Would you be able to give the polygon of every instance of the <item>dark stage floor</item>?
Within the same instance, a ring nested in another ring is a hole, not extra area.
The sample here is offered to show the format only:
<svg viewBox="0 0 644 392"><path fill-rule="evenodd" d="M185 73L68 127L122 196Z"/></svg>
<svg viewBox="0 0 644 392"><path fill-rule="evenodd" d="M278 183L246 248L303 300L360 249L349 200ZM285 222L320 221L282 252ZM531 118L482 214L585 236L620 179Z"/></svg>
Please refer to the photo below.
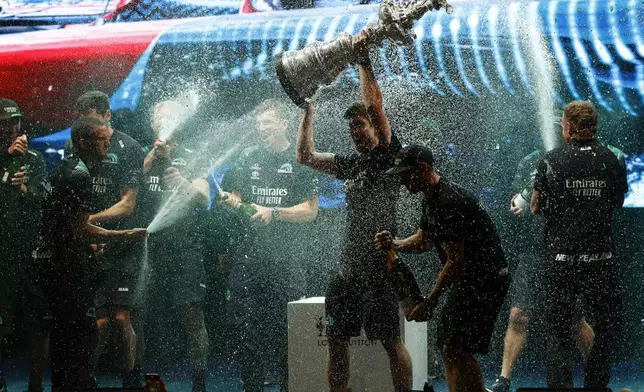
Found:
<svg viewBox="0 0 644 392"><path fill-rule="evenodd" d="M628 388L634 391L644 392L644 373L638 364L622 362L614 366L612 381L610 386L615 392L623 388ZM235 369L230 366L210 366L206 389L211 392L233 392L242 391L242 387ZM9 361L3 364L3 368L8 380L8 392L25 392L27 388L27 366L25 361ZM533 365L533 369L517 368L512 385L512 390L521 387L540 387L545 386L545 374L544 370ZM191 385L186 376L187 372L178 366L170 371L162 374L170 392L191 392ZM118 377L104 374L99 376L100 385L106 387L120 387L120 382ZM434 383L435 390L443 392L447 390L445 382L440 380ZM497 375L485 368L486 379L490 384ZM581 386L581 368L576 370L576 386ZM50 391L49 375L47 372L44 384L45 391ZM279 392L279 387L274 386L264 389L268 392Z"/></svg>

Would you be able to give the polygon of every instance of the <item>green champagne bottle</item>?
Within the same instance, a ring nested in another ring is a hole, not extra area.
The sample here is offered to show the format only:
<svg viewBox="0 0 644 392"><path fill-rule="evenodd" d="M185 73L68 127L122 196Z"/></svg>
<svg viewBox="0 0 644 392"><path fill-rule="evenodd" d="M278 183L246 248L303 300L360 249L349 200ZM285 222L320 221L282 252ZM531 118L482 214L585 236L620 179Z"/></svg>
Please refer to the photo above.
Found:
<svg viewBox="0 0 644 392"><path fill-rule="evenodd" d="M10 161L6 164L3 176L2 177L2 183L11 184L13 178L20 170L24 165L25 161L24 156L11 156Z"/></svg>
<svg viewBox="0 0 644 392"><path fill-rule="evenodd" d="M254 215L257 211L257 209L249 204L250 203L243 203L243 201L240 207L239 206L239 211L241 215L248 219Z"/></svg>
<svg viewBox="0 0 644 392"><path fill-rule="evenodd" d="M422 302L424 298L417 282L411 271L407 266L399 257L393 249L387 250L387 264L388 276L393 286L395 292L400 302L407 320L410 322L409 317L416 306Z"/></svg>

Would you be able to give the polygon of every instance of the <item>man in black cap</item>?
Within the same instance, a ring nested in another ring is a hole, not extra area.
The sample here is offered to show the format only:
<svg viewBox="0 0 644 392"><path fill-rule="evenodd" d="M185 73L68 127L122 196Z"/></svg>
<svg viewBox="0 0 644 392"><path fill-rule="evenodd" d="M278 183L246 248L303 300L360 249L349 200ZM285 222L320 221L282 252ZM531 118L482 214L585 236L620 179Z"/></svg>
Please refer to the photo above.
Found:
<svg viewBox="0 0 644 392"><path fill-rule="evenodd" d="M52 176L52 187L43 214L43 222L39 246L33 253L34 263L45 284L47 297L53 312L53 324L51 339L52 390L88 388L96 387L93 375L93 357L96 341L96 312L93 303L98 272L98 262L90 244L103 243L118 243L119 247L127 248L146 239L146 229L118 230L107 230L92 224L88 218L94 211L91 203L94 178L108 152L110 141L109 130L103 121L90 117L82 117L72 125L72 140L76 154L72 158L64 160Z"/></svg>
<svg viewBox="0 0 644 392"><path fill-rule="evenodd" d="M110 147L102 162L92 172L92 195L91 202L95 212L89 218L91 223L109 229L119 229L136 225L134 214L139 188L143 181L144 152L138 142L122 132L112 129L110 125L112 115L108 95L100 91L89 91L77 98L76 107L81 115L93 117L106 123L110 139ZM121 332L123 351L126 357L123 372L123 386L142 386L142 377L139 365L143 351L143 329L136 325L137 319L132 313L142 308L140 294L137 290L142 258L142 248L109 246L104 249L104 260L102 264L104 271L104 278L97 292L97 305L99 309L99 345L97 349L97 361L104 349L106 336L106 327L118 328ZM77 153L69 141L65 147L65 156L73 156ZM142 314L137 320L142 324Z"/></svg>
<svg viewBox="0 0 644 392"><path fill-rule="evenodd" d="M18 321L15 317L22 310L23 316L32 315L34 309L39 303L28 304L26 295L31 292L32 284L30 262L31 251L34 247L40 221L42 202L48 186L42 154L28 149L27 133L21 128L22 115L18 106L14 101L0 97L0 167L1 171L0 188L0 342L4 335L12 332ZM42 377L33 377L33 370L42 369L42 361L37 361L36 355L31 355L30 390L42 389L41 385L31 385L31 380L40 380ZM30 342L40 341L34 328L29 335ZM39 345L32 344L32 350ZM31 317L22 318L31 321Z"/></svg>
<svg viewBox="0 0 644 392"><path fill-rule="evenodd" d="M401 184L392 176L388 176L384 173L393 166L394 156L402 146L391 129L383 105L383 97L371 65L368 48L368 34L363 30L354 42L354 47L358 48L358 65L363 102L355 102L344 113L357 153L346 156L317 152L314 145L312 130L314 108L310 103L300 125L298 141L297 158L300 163L344 181L347 205L347 227L340 265L330 278L325 299L326 318L328 323L329 355L328 380L332 392L346 392L349 379L349 343L351 337L359 336L363 327L369 340L381 340L389 358L391 373L395 391L410 391L412 383L412 373L410 356L400 337L399 304L386 274L387 264L385 253L376 250L373 245L373 237L379 231L386 229L395 230L397 225L396 204Z"/></svg>
<svg viewBox="0 0 644 392"><path fill-rule="evenodd" d="M505 298L509 283L508 269L497 232L488 213L471 193L457 185L442 179L434 169L432 153L428 148L416 145L402 148L397 155L393 167L388 173L399 175L403 183L411 193L422 192L425 196L422 209L423 213L420 227L415 234L403 240L394 240L390 232L377 233L375 240L377 250L391 247L400 252L423 253L436 247L443 268L431 290L425 298L412 312L410 317L417 321L425 321L429 319L442 294L446 292L447 299L438 324L437 339L445 367L450 391L485 391L482 373L474 355L487 353L495 322Z"/></svg>
<svg viewBox="0 0 644 392"><path fill-rule="evenodd" d="M612 233L613 210L622 206L628 188L625 168L611 150L597 142L597 111L589 101L574 101L565 106L562 118L562 135L567 144L544 154L539 162L531 201L531 212L545 216L546 262L544 272L546 325L548 329L548 387L553 388L572 388L572 371L574 340L570 330L571 323L575 316L577 300L582 297L595 332L595 341L584 368L584 387L596 389L607 388L619 333L624 323L624 312L618 267L614 256L615 252Z"/></svg>

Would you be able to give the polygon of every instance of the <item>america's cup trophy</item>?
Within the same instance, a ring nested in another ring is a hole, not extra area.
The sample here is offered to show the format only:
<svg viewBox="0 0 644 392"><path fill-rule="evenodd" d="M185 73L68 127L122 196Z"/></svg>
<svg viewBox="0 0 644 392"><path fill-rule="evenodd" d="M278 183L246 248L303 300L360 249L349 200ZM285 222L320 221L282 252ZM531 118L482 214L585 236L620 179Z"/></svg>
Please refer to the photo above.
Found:
<svg viewBox="0 0 644 392"><path fill-rule="evenodd" d="M342 34L330 42L313 42L300 50L283 52L276 56L275 63L276 70L280 83L293 102L300 107L305 107L309 99L315 94L319 87L331 84L349 65L357 62L356 38L349 34ZM379 20L377 24L370 24L364 30L368 45L379 46L385 38L398 45L407 46L413 43L415 36L412 30L413 23L422 17L427 11L445 9L449 14L453 10L446 0L412 0L404 2L395 2L391 0L383 0L379 10ZM361 42L361 46L366 44Z"/></svg>

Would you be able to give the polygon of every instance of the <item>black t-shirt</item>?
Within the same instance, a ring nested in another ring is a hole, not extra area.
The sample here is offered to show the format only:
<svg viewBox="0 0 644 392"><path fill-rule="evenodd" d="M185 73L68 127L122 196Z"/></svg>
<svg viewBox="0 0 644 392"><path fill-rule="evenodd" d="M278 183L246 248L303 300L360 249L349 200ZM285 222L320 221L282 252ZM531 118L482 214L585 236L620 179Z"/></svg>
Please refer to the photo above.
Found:
<svg viewBox="0 0 644 392"><path fill-rule="evenodd" d="M437 192L433 200L423 200L423 215L421 221L421 230L432 238L442 263L446 263L447 259L442 244L450 241L463 240L465 249L465 267L462 279L485 282L492 280L507 273L507 265L498 235L494 225L488 213L474 195L458 185L441 179L438 184Z"/></svg>
<svg viewBox="0 0 644 392"><path fill-rule="evenodd" d="M93 167L90 171L92 179L92 197L91 201L93 209L98 212L106 210L121 200L121 192L127 189L138 189L142 183L144 154L138 142L122 132L114 131L110 141L111 144L107 156L100 165ZM123 229L132 228L134 220L132 216L121 218L111 222L106 222L98 225L110 229ZM71 152L71 145L69 141L65 147L66 155Z"/></svg>
<svg viewBox="0 0 644 392"><path fill-rule="evenodd" d="M40 239L40 251L52 251L56 258L64 258L72 261L90 255L88 244L74 239L73 230L73 220L80 214L90 214L96 212L92 207L91 202L92 195L91 191L92 185L92 180L89 170L83 162L76 158L64 159L51 176L51 190L44 202L43 215L43 221Z"/></svg>
<svg viewBox="0 0 644 392"><path fill-rule="evenodd" d="M309 168L296 162L295 147L291 145L287 150L279 152L270 151L261 146L254 146L243 150L235 164L224 176L222 187L225 191L239 192L244 203L253 203L267 207L292 207L312 198L317 195L318 187L318 180L314 172ZM237 223L242 234L235 239L234 253L243 253L249 255L255 252L257 256L285 259L289 257L297 243L297 239L301 234L302 224L279 221L272 221L268 226L252 229L245 218L241 218Z"/></svg>
<svg viewBox="0 0 644 392"><path fill-rule="evenodd" d="M611 150L594 140L574 140L566 145L548 152L541 159L535 180L534 189L540 192L540 202L542 206L542 212L546 219L546 232L545 237L548 253L570 255L608 253L613 252L612 229L612 214L614 209L620 207L623 196L628 190L625 168Z"/></svg>
<svg viewBox="0 0 644 392"><path fill-rule="evenodd" d="M23 156L12 156L8 154L0 154L0 168L2 176L0 183L0 255L30 255L35 239L39 233L39 225L41 221L41 212L43 201L49 189L49 184L46 174L44 160L41 154L36 151L28 150ZM24 194L15 186L11 185L11 178L15 173L9 172L9 166L24 167L28 178L27 187L28 191ZM14 160L18 160L18 164L13 164Z"/></svg>
<svg viewBox="0 0 644 392"><path fill-rule="evenodd" d="M180 263L184 261L193 263L201 261L203 254L202 250L203 242L203 217L204 211L192 201L182 199L181 192L176 192L176 188L169 188L164 184L163 177L165 169L171 166L179 170L183 178L190 181L205 176L209 168L209 159L199 155L193 150L178 145L170 152L170 159L164 162L160 160L153 163L149 172L144 175L144 185L139 190L137 213L140 226L147 227L157 215L167 218L168 225L162 224L159 230L149 235L149 244L151 253L155 253L152 261L168 261L176 263ZM149 152L151 147L143 151Z"/></svg>
<svg viewBox="0 0 644 392"><path fill-rule="evenodd" d="M375 250L373 243L376 233L384 230L388 230L395 234L397 225L396 205L400 189L400 180L398 176L384 173L393 166L396 154L402 147L396 136L392 134L390 143L387 148L383 148L379 145L368 153L345 156L336 155L335 160L338 171L336 177L345 181L344 186L346 194L347 216L347 224L344 244L343 259L344 265L357 269L353 272L364 271L370 267L378 269L384 268L385 264L374 262L373 257L382 253Z"/></svg>

